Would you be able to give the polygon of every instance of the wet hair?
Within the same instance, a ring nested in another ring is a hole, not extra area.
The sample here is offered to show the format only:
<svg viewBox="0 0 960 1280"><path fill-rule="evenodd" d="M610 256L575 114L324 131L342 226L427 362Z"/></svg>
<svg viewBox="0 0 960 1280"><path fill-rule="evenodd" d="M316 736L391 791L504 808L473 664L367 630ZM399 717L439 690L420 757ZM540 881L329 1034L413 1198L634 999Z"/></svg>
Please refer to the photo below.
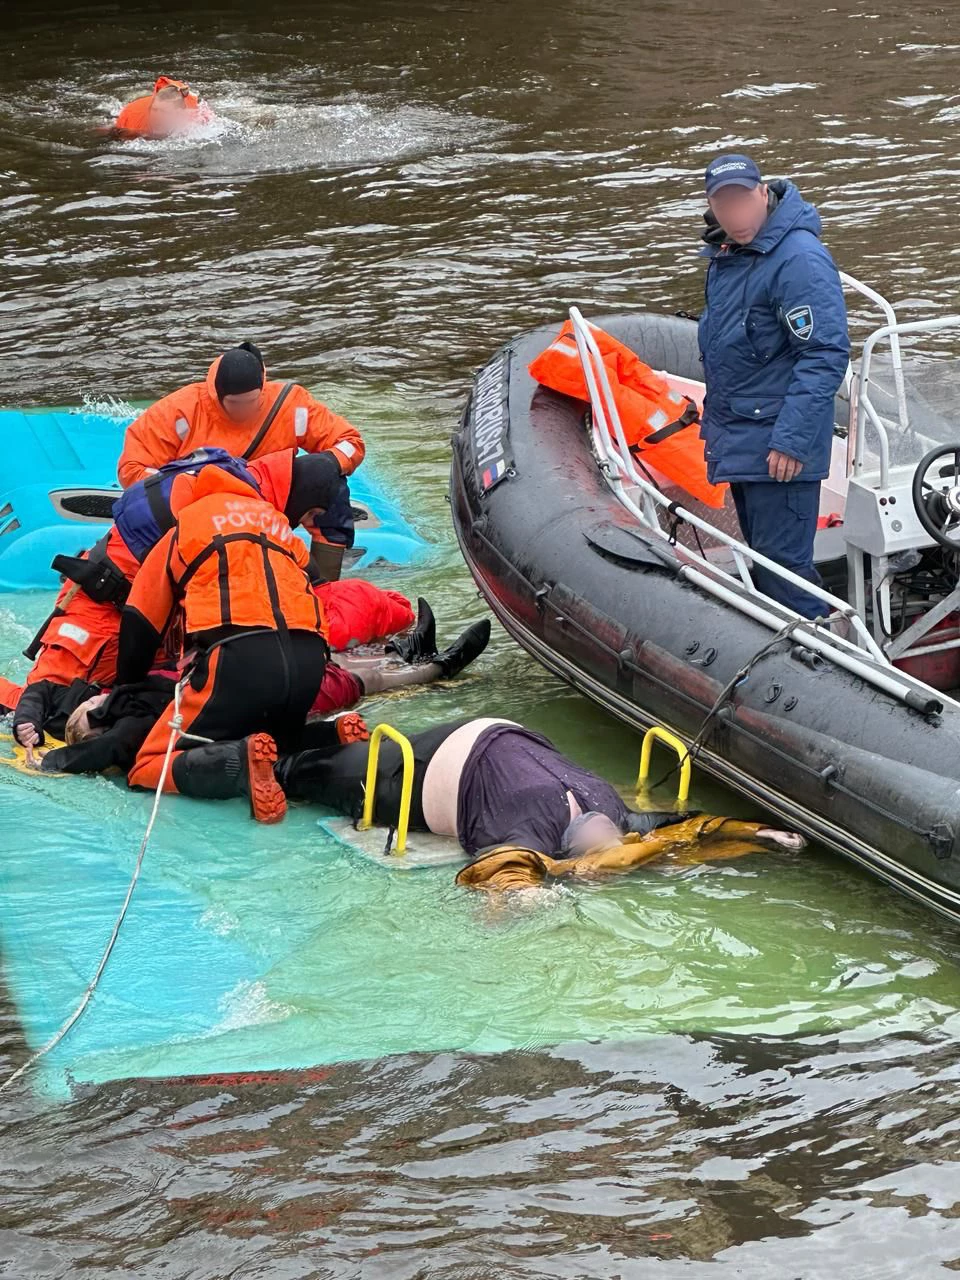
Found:
<svg viewBox="0 0 960 1280"><path fill-rule="evenodd" d="M94 736L89 727L86 734L81 732L80 724L85 708L85 704L80 704L67 718L64 731L64 742L68 747L86 741L89 737Z"/></svg>

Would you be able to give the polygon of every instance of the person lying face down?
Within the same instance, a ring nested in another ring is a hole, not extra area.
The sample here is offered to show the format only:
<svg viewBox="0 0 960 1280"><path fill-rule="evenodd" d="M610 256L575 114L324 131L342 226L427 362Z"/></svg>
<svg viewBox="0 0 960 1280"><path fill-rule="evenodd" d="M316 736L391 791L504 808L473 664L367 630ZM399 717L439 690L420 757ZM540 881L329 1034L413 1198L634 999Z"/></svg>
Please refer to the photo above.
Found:
<svg viewBox="0 0 960 1280"><path fill-rule="evenodd" d="M803 837L732 819L699 816L687 819L673 812L636 812L629 810L610 783L566 758L545 738L507 720L479 719L449 723L411 736L415 766L410 828L458 839L465 852L476 859L458 875L458 884L489 889L528 887L552 876L593 875L635 867L673 848L706 857L727 857L762 848L801 849ZM324 804L356 820L363 810L367 749L361 744L330 752L306 751L280 758L274 772L289 799ZM374 821L383 826L397 825L403 773L400 747L389 741L382 742Z"/></svg>
<svg viewBox="0 0 960 1280"><path fill-rule="evenodd" d="M672 864L680 866L739 857L754 852L778 848L797 853L806 843L799 835L725 817L674 814L644 834L637 832L622 833L604 814L586 814L573 822L583 824L570 843L556 858L523 846L500 846L484 852L458 874L456 882L462 886L489 891L503 891L533 888L548 882L567 878L592 879L635 869L653 861L669 859Z"/></svg>

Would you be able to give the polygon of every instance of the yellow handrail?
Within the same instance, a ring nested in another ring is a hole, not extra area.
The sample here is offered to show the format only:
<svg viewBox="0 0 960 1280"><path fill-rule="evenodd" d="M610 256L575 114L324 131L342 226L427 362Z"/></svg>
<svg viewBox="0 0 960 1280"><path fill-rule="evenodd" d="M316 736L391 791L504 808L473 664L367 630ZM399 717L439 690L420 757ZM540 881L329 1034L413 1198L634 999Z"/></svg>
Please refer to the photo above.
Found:
<svg viewBox="0 0 960 1280"><path fill-rule="evenodd" d="M638 794L646 784L650 770L653 742L658 739L672 748L677 753L680 763L680 780L677 797L678 805L682 810L686 805L690 788L692 765L689 753L683 742L675 735L661 726L652 726L643 737L637 788Z"/></svg>
<svg viewBox="0 0 960 1280"><path fill-rule="evenodd" d="M387 737L398 744L401 750L403 762L403 774L395 850L397 856L405 853L414 782L414 762L412 746L408 738L388 724L380 724L374 729L369 742L363 814L358 825L359 831L368 830L373 824L375 793L377 781L380 745L383 738Z"/></svg>

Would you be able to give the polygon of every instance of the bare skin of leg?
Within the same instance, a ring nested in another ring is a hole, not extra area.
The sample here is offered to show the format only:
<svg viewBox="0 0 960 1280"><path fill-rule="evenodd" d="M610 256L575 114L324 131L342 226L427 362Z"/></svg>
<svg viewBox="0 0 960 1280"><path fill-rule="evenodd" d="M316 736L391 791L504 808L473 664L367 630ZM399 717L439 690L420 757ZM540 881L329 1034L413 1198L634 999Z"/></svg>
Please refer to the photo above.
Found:
<svg viewBox="0 0 960 1280"><path fill-rule="evenodd" d="M362 681L367 695L389 692L401 688L429 684L441 678L442 674L441 668L435 663L412 665L384 655L359 656L348 653L338 653L336 659L339 665Z"/></svg>

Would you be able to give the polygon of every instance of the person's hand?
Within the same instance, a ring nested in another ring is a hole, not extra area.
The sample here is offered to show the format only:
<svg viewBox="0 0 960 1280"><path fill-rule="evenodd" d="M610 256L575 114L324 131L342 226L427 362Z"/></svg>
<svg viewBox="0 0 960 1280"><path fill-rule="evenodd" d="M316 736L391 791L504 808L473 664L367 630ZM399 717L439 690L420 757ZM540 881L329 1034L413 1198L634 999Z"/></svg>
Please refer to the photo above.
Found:
<svg viewBox="0 0 960 1280"><path fill-rule="evenodd" d="M16 726L14 733L17 740L21 745L27 748L31 748L39 744L40 740L40 735L35 725L30 722L24 722Z"/></svg>
<svg viewBox="0 0 960 1280"><path fill-rule="evenodd" d="M46 752L35 753L33 746L27 746L25 754L25 763L27 767L34 770L41 771L43 767L43 759Z"/></svg>
<svg viewBox="0 0 960 1280"><path fill-rule="evenodd" d="M799 475L803 468L803 464L788 454L771 448L767 456L768 473L771 478L779 482L789 482Z"/></svg>

